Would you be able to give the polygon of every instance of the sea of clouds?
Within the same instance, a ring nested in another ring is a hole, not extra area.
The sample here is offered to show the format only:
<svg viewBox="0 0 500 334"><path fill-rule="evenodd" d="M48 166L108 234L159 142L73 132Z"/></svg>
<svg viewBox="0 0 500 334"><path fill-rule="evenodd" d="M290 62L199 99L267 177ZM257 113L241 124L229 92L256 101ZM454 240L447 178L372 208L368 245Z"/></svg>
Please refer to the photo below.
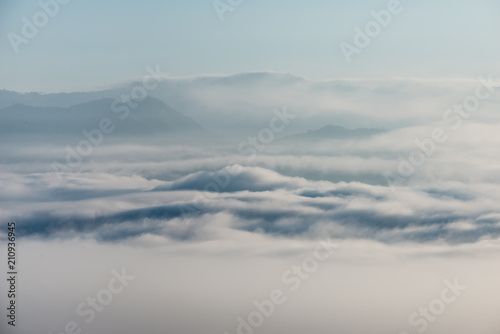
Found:
<svg viewBox="0 0 500 334"><path fill-rule="evenodd" d="M238 317L246 318L255 309L254 302L266 299L274 288L286 292L287 301L252 332L259 333L420 333L498 333L499 286L500 232L500 126L494 113L499 98L493 97L457 129L452 129L442 120L443 111L473 92L477 82L460 82L437 91L436 84L394 81L392 92L378 82L361 82L357 88L331 83L336 89L328 92L326 83L300 83L292 87L303 93L314 89L316 105L300 106L300 94L275 95L267 101L254 98L262 93L262 83L236 97L234 84L224 93L219 83L190 94L191 106L204 105L210 110L222 103L227 107L214 114L212 122L204 122L199 108L189 114L178 101L176 107L216 133L216 119L226 119L232 107L239 120L224 121L233 126L253 117L253 112L269 107L269 113L258 113L260 126L271 116L271 105L277 108L287 104L289 112L298 116L290 124L311 123L312 114L335 123L335 116L354 109L358 115L376 115L366 109L376 109L379 129L387 119L387 131L368 138L337 140L327 139L292 141L286 131L251 157L237 148L245 136L255 136L262 127L245 125L233 139L228 129L224 142L215 144L169 144L168 140L152 142L133 137L108 139L71 172L55 173L51 164L64 158L67 142L2 141L0 163L0 215L3 221L16 221L19 238L19 333L59 333L73 319L85 333L238 333L251 334L248 329L239 328ZM107 286L112 270L125 268L135 279L88 323L75 311L80 303ZM282 279L285 270L311 256L320 241L336 246L335 250L293 293ZM388 182L387 173L395 174L412 151L419 150L414 141L429 138L436 127L447 129L447 141L438 144L412 172L396 185ZM442 282L457 279L468 289L425 326L409 322L415 311L423 319L419 309L433 303L446 285ZM425 93L430 99L394 100L393 96L418 96ZM348 99L345 94L355 94L364 98ZM351 93L339 94L339 86Z"/></svg>

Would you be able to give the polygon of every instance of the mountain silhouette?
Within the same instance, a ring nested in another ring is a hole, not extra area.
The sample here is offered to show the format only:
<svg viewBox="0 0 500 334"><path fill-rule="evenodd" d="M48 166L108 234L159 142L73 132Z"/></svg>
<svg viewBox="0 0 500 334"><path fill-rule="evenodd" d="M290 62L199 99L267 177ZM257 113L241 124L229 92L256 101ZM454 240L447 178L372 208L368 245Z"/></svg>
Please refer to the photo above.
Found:
<svg viewBox="0 0 500 334"><path fill-rule="evenodd" d="M24 134L28 135L37 134L79 134L83 130L88 130L99 127L100 122L104 119L109 119L115 127L114 134L119 135L150 135L184 133L209 133L203 127L192 119L175 110L164 103L154 98L148 97L141 101L133 101L133 104L128 105L113 99L104 98L85 103L74 105L66 108L58 107L36 107L19 104L13 105L0 110L0 134Z"/></svg>

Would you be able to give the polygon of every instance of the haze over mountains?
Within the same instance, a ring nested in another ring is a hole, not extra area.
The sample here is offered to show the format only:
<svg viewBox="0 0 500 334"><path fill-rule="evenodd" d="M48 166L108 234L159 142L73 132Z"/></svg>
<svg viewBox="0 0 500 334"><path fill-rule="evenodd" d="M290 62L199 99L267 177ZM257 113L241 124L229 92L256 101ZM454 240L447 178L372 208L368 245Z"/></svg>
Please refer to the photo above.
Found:
<svg viewBox="0 0 500 334"><path fill-rule="evenodd" d="M426 124L430 121L440 122L445 109L474 89L475 82L464 80L417 80L405 79L312 81L289 74L269 72L257 72L225 76L205 76L185 78L162 77L160 86L148 92L150 97L160 100L172 109L191 119L212 133L228 138L241 139L267 126L273 115L273 110L287 107L299 120L292 123L279 135L283 137L319 129L327 124L352 129L364 128L393 129ZM59 107L74 110L91 106L90 102L102 99L110 99L93 111L84 112L90 114L99 113L120 116L110 110L113 101L131 93L142 82L133 80L104 90L84 92L43 94L37 93L18 93L4 90L0 91L0 108L11 107L3 110L18 110L28 117L36 110L14 105L19 104L36 107ZM150 116L141 121L134 116L151 106L139 101L138 111L131 113L130 123L134 120L136 131L144 133L149 128L154 133L159 130L159 126ZM481 113L474 115L476 122L497 122L500 118L494 107L500 100L495 96L483 103ZM179 127L189 126L179 119L170 119L175 123L179 122ZM63 111L54 108L42 110L52 112L57 115ZM118 131L132 131L125 123ZM42 119L39 129L49 129ZM82 121L86 127L91 118ZM14 122L15 118L9 117L9 122ZM153 111L156 117L163 117ZM23 125L29 127L29 122Z"/></svg>
<svg viewBox="0 0 500 334"><path fill-rule="evenodd" d="M122 105L122 109L113 108L114 99L105 98L68 107L37 107L20 104L16 104L0 109L0 136L16 135L21 136L34 136L41 140L50 141L51 136L69 136L81 133L83 129L87 131L96 127L104 119L115 119L115 124L110 124L114 136L126 137L143 136L141 137L178 135L184 137L195 135L201 140L215 139L216 137L191 118L183 115L155 98L148 97L137 103L137 107L131 110ZM348 129L330 124L318 129L285 137L281 141L313 141L329 139L361 139L385 132L383 129Z"/></svg>
<svg viewBox="0 0 500 334"><path fill-rule="evenodd" d="M120 136L172 134L195 132L199 134L208 133L204 128L189 117L185 116L158 100L151 97L147 97L133 109L124 104L114 104L114 100L110 98L105 98L68 107L39 107L17 104L0 110L0 117L2 121L0 125L0 131L3 135L7 134L38 135L42 134L53 135L66 135L79 133L84 129L88 130L97 127L103 118L113 119L116 123L114 134Z"/></svg>

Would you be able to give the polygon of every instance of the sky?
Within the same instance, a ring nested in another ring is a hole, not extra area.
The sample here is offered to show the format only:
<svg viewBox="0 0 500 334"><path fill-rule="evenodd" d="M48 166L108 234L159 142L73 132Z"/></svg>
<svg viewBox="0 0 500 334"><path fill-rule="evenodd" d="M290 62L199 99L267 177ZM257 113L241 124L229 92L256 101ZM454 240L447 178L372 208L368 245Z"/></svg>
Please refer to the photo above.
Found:
<svg viewBox="0 0 500 334"><path fill-rule="evenodd" d="M371 12L387 9L389 1L329 1L323 0L301 1L242 1L230 11L224 12L222 21L210 0L172 1L70 1L66 4L60 4L57 13L31 38L26 39L27 43L19 44L17 54L8 35L12 33L22 37L23 16L33 23L33 16L42 9L39 1L1 1L0 6L0 76L0 89L47 92L91 90L143 75L145 67L160 64L163 70L172 76L195 76L213 74L227 75L244 72L261 71L289 72L309 79L324 80L341 78L406 77L429 78L474 78L500 66L500 48L496 34L500 27L500 4L493 0L469 1L465 0L419 1L402 0L400 13L391 15L390 23L373 37L368 46L352 56L352 62L348 63L340 48L342 42L353 44L356 27L364 28L373 18Z"/></svg>

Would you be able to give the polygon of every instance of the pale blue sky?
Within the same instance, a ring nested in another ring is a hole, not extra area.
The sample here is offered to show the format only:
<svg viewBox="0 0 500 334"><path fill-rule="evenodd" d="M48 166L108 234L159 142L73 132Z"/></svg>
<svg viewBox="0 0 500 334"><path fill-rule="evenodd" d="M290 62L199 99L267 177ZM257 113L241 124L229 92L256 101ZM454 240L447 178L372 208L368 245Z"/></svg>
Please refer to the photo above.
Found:
<svg viewBox="0 0 500 334"><path fill-rule="evenodd" d="M142 1L120 0L101 1L93 0L73 0L60 7L59 11L28 43L19 45L19 53L15 54L7 36L10 31L21 35L22 17L31 18L41 8L36 0L1 0L0 8L0 88L22 91L70 91L91 89L144 75L146 66L158 65L172 76L185 76L209 74L232 74L242 72L268 70L291 73L312 79L386 77L462 77L473 78L490 73L500 68L500 2L493 0L444 0L440 1L420 0L401 0L404 10L358 55L354 55L351 65L346 62L338 45L343 41L352 43L355 26L362 27L371 20L370 11L385 9L389 1L289 0L264 1L260 0L245 0L221 21L209 0L194 0L184 1L156 0Z"/></svg>

